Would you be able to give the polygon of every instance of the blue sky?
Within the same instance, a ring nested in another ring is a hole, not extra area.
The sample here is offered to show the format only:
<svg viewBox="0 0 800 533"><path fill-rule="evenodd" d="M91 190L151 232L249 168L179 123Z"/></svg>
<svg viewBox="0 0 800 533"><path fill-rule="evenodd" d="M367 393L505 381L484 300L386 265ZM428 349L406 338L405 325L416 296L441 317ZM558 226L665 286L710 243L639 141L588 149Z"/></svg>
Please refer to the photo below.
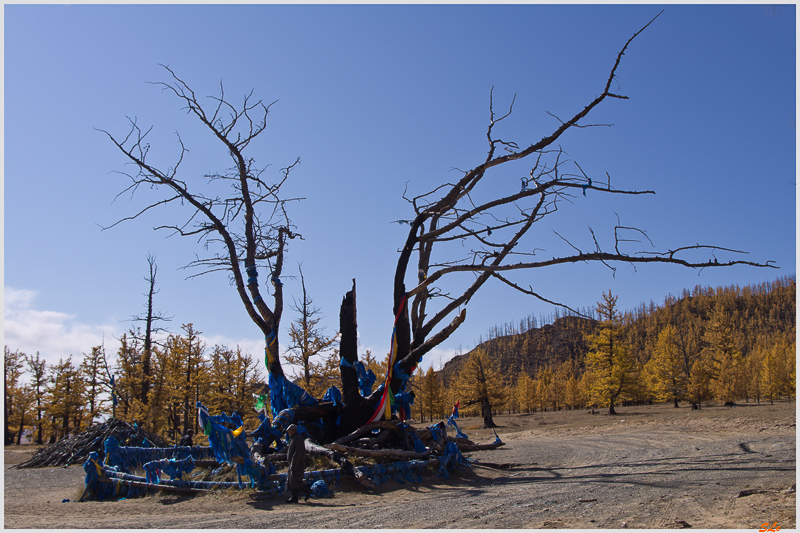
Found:
<svg viewBox="0 0 800 533"><path fill-rule="evenodd" d="M148 252L158 256L156 308L173 317L172 332L191 321L209 343L238 344L260 358L264 343L223 274L186 279L192 273L182 269L199 251L195 242L151 229L177 219L164 210L103 232L99 229L142 208L145 197L114 197L126 184L115 171L126 170L124 158L97 128L121 135L127 132L126 115L152 127L150 156L168 166L177 155L176 130L190 149L186 179L228 167L227 156L171 96L148 82L168 79L159 64L168 65L200 95L216 95L221 81L234 101L253 90L256 97L272 103L268 130L251 155L274 172L300 158L286 192L306 198L289 211L304 241L292 242L286 262L288 276L302 263L306 284L330 334L337 330L339 306L354 277L358 283L360 348L382 355L388 351L392 324L392 275L407 228L391 221L413 217L402 191L420 194L480 163L485 156L490 91L499 110L516 98L514 112L497 133L525 147L553 131L559 123L551 116L571 117L601 92L619 48L663 7L654 5L509 6L53 5L5 5L4 10L4 213L5 343L12 349L42 353L49 361L86 351L103 340L112 353L131 316L144 312ZM578 198L537 229L541 247L554 255L565 253L552 229L584 248L592 248L589 225L607 246L616 221L646 230L658 250L699 243L746 250L753 261L775 260L781 270L740 267L696 271L673 266L619 267L615 275L601 265L575 265L520 274L516 279L549 297L574 307L592 307L604 291L613 290L624 310L693 287L757 283L796 273L796 7L669 5L656 22L634 41L622 61L614 88L631 99L606 101L587 121L614 126L571 130L559 145L590 175L609 175L617 188L656 190L656 196L610 197L594 193ZM458 350L468 350L491 325L552 312L554 308L491 282L468 304L466 324L422 364L438 366ZM514 189L531 165L525 162L496 172L496 187ZM299 279L285 279L288 296L299 296ZM286 308L284 330L295 316Z"/></svg>

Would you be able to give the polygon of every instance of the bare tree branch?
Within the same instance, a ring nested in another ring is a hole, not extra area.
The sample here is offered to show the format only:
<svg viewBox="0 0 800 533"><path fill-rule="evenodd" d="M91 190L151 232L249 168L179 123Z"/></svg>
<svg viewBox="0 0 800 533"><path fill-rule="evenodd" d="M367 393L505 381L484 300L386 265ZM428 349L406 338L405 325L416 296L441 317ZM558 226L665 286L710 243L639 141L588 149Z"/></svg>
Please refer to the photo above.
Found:
<svg viewBox="0 0 800 533"><path fill-rule="evenodd" d="M183 224L160 224L156 229L168 229L179 236L196 237L206 249L213 250L208 257L198 257L186 266L203 268L199 275L225 270L229 272L246 311L268 340L267 345L273 352L271 372L283 375L278 354L277 333L283 308L283 293L280 279L287 242L301 236L295 231L286 211L286 204L300 198L283 199L281 189L299 162L299 158L280 171L280 177L270 184L261 177L267 167L257 169L254 159L246 157L245 149L265 131L270 106L254 99L252 91L236 106L228 100L220 82L219 95L210 97L213 105L207 110L190 87L168 67L161 65L171 76L171 81L153 83L180 100L188 113L193 115L226 147L233 165L222 173L210 173L205 176L206 182L221 181L230 183L232 193L226 198L204 194L202 184L179 177L179 169L188 151L178 134L179 154L174 164L165 170L148 161L150 145L145 141L150 129L142 131L134 119L129 119L132 128L119 140L107 131L101 130L139 171L135 175L125 174L132 182L124 191L134 195L142 184L166 196L150 202L133 215L125 217L104 229L111 228L122 222L135 219L152 210L178 201L192 211ZM265 268L274 288L272 305L267 305L261 293L258 281L258 271ZM268 207L266 215L260 206ZM242 270L247 270L246 280Z"/></svg>
<svg viewBox="0 0 800 533"><path fill-rule="evenodd" d="M717 260L714 252L743 253L729 248L698 244L671 249L665 252L626 252L622 247L645 240L654 246L644 230L619 223L614 227L613 252L604 251L593 229L589 228L594 250L583 251L556 231L557 235L572 249L572 253L530 260L543 250L539 247L522 247L520 243L535 223L558 212L560 202L572 202L579 192L588 199L590 193L629 195L655 194L649 190L618 190L611 187L609 173L605 184L594 179L575 161L573 171L564 151L556 143L568 129L609 124L583 124L584 118L607 98L624 99L628 97L610 91L622 58L629 46L658 16L658 14L627 41L618 52L601 94L567 120L558 119L558 128L523 150L515 142L496 136L497 125L510 117L516 98L515 94L507 113L496 115L492 88L489 105L489 123L486 133L489 149L484 162L463 174L457 182L439 185L428 192L414 196L408 194L408 185L402 197L412 204L415 215L413 219L395 221L409 226L405 244L401 249L395 272L393 313L397 315L401 301L409 299L408 311L400 314L396 327L402 370L414 368L422 355L443 341L464 322L464 307L489 278L496 278L513 289L574 312L566 305L547 299L530 287L526 288L506 278L502 273L575 263L600 263L615 271L614 264L668 263L696 269L738 265L773 268L771 264L737 259ZM515 192L495 177L490 184L484 179L492 168L529 157L536 158L526 176L519 178L522 186ZM433 297L446 295L438 285L456 273L472 273L475 277L459 294L446 294L447 300L437 309L432 306ZM412 254L418 255L415 287L407 289L406 282ZM698 251L710 252L712 259L696 260L686 254ZM435 330L460 308L459 315L435 334ZM464 251L456 253L463 259L452 259L459 243ZM399 379L392 382L393 391L403 384ZM496 154L499 147L505 152L500 155Z"/></svg>

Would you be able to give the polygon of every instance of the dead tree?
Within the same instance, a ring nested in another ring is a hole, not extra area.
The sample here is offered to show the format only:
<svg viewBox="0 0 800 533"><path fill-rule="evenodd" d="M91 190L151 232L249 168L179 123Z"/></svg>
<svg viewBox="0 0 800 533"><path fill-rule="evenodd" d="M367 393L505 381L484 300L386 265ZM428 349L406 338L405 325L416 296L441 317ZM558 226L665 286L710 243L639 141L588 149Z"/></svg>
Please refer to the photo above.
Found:
<svg viewBox="0 0 800 533"><path fill-rule="evenodd" d="M188 150L177 134L178 154L171 167L158 166L150 161L147 136L151 129L142 130L135 119L130 119L130 129L124 138L102 130L136 169L137 173L123 173L131 182L119 195L153 187L160 196L136 213L120 220L104 229L111 228L124 221L133 220L153 209L167 206L186 207L182 223L159 226L154 229L165 229L179 235L198 239L210 253L204 257L199 257L187 266L199 268L197 276L218 271L227 271L249 316L262 332L266 341L267 366L271 374L283 376L279 358L278 331L283 310L282 267L288 241L298 237L286 211L286 204L294 200L281 197L281 188L300 159L283 168L274 183L266 181L263 176L266 169L257 167L255 160L247 155L247 149L265 130L270 106L253 100L251 91L238 106L228 100L221 84L219 96L211 98L212 105L204 106L191 88L170 69L164 66L172 81L154 83L176 97L185 107L225 148L232 160L232 167L220 173L211 173L205 176L207 183L190 182L179 173ZM266 272L274 287L271 304L262 296L258 280L259 271ZM213 181L230 185L229 194L214 194L209 186Z"/></svg>
<svg viewBox="0 0 800 533"><path fill-rule="evenodd" d="M592 231L592 248L583 250L565 239L570 251L562 255L545 254L525 239L530 229L578 194L629 195L654 194L650 190L614 189L607 174L604 181L588 176L577 163L571 163L557 143L570 130L592 126L583 120L606 100L628 98L611 90L621 60L631 43L653 22L654 18L626 42L616 57L601 93L568 120L558 120L559 126L526 149L498 137L494 129L511 115L514 101L503 115L496 114L490 92L487 156L484 161L455 182L442 184L420 195L403 194L413 210L412 219L399 221L410 226L407 237L400 250L394 276L392 312L396 320L388 383L365 398L358 390L356 303L355 283L344 299L340 313L340 349L343 405L317 401L301 390L292 390L293 398L281 398L275 387L297 387L285 380L278 356L277 332L284 303L280 277L287 240L297 237L285 211L286 199L279 198L280 188L297 162L284 169L283 178L269 186L242 152L265 129L268 107L247 97L238 109L220 93L213 110L206 112L188 86L167 68L174 81L158 84L178 97L197 118L228 148L235 166L230 173L209 175L211 180L228 180L236 194L225 197L207 197L178 177L178 169L186 150L178 137L180 153L176 164L165 172L149 164L146 135L133 120L128 136L120 140L108 134L114 143L139 169L127 190L134 191L143 185L164 188L170 193L124 221L154 208L179 201L190 206L191 214L182 225L162 226L183 235L203 237L208 244L221 244L224 252L192 263L208 271L229 270L246 311L265 335L268 372L270 376L271 400L283 402L288 418L276 417L272 427L280 434L289 421L325 420L325 429L315 437L318 442L330 442L392 412L387 402L403 393L407 381L425 354L447 339L466 320L466 304L489 279L496 279L518 291L549 303L568 307L508 278L508 272L579 263L600 263L614 270L614 264L668 263L691 268L705 268L741 265L764 267L773 265L741 260L718 260L716 253L743 253L718 246L694 244L656 252L626 251L631 242L648 238L642 230L617 224L613 229L613 244L604 249ZM486 178L500 168L521 160L529 161L519 190L503 195ZM265 262L275 286L273 305L269 308L258 290L257 267ZM473 280L457 291L445 292L455 275L469 273ZM692 251L709 252L711 259L697 261L689 258ZM470 252L460 258L448 249L448 244ZM245 283L241 262L249 276ZM269 207L265 216L257 208ZM243 226L234 232L234 222Z"/></svg>
<svg viewBox="0 0 800 533"><path fill-rule="evenodd" d="M770 267L774 265L734 259L719 260L715 254L744 252L718 246L697 244L677 247L661 252L625 251L632 243L648 237L642 230L617 224L613 229L613 244L604 249L591 229L591 249L581 249L564 239L569 249L565 255L546 255L525 237L534 224L557 212L560 204L580 194L605 195L631 195L654 194L651 190L630 190L613 188L609 175L599 180L586 174L577 163L569 161L557 143L568 131L593 125L584 123L585 118L606 100L629 98L611 90L618 68L630 44L653 22L655 18L632 36L619 51L600 94L566 121L558 119L559 126L526 149L496 136L495 128L512 114L513 102L506 113L497 115L490 97L487 137L488 152L483 163L468 171L456 183L446 183L417 196L403 195L413 209L413 219L397 221L409 225L408 235L399 255L394 280L393 313L396 317L396 367L390 383L392 393L397 394L425 354L448 338L465 321L467 303L489 279L495 279L516 290L547 303L568 307L548 298L530 286L525 287L510 279L507 274L513 271L537 269L576 263L600 263L614 270L614 264L668 263L691 268L707 268L740 265ZM518 191L498 196L498 186L487 178L496 170L522 160L530 160ZM455 274L472 273L472 280L459 293L447 292L442 288L445 279L452 286ZM687 253L705 250L711 257L700 261L690 259ZM457 243L457 250L469 250L460 258L445 248Z"/></svg>
<svg viewBox="0 0 800 533"><path fill-rule="evenodd" d="M172 317L166 317L163 313L155 311L153 305L154 295L158 292L155 288L155 281L157 272L157 268L154 255L148 253L147 260L149 267L149 275L144 278L148 283L147 303L145 316L135 315L131 320L145 323L145 335L143 341L142 368L142 380L140 394L140 400L142 404L147 405L151 386L151 354L153 342L153 335L166 331L165 329L156 325L160 321L170 321Z"/></svg>
<svg viewBox="0 0 800 533"><path fill-rule="evenodd" d="M155 227L186 237L198 239L209 254L196 259L187 266L200 269L196 276L219 271L227 271L249 316L265 337L265 364L269 373L270 403L275 415L285 407L292 407L295 403L286 403L286 391L298 388L285 377L280 361L279 328L284 305L282 274L284 258L289 240L300 238L287 214L287 204L300 198L284 198L281 189L300 159L282 169L276 181L268 182L264 176L267 167L260 168L248 153L249 146L265 131L270 105L254 100L250 92L239 106L228 100L221 84L219 95L211 98L211 106L201 103L193 90L170 69L164 66L172 81L154 83L178 99L226 150L233 165L224 172L206 174L206 184L183 178L181 165L188 151L178 133L177 140L179 151L171 166L152 164L147 136L152 129L143 130L134 119L129 119L130 129L123 138L102 130L135 168L136 173L119 173L129 178L130 184L116 196L141 190L154 190L157 198L132 215L123 218L104 229L138 218L149 211L167 206L186 209L181 222ZM321 404L301 390L304 405L296 413L304 420L334 414L333 403ZM269 305L260 290L259 271L265 271L274 289ZM219 183L230 188L223 193L211 187Z"/></svg>

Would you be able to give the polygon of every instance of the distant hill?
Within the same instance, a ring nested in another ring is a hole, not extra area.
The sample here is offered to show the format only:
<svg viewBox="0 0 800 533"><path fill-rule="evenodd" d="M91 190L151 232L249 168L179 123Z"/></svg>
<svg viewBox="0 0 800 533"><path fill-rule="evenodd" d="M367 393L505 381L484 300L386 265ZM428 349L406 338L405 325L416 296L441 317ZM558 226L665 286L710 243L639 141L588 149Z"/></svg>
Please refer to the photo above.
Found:
<svg viewBox="0 0 800 533"><path fill-rule="evenodd" d="M692 291L684 290L680 298L668 294L662 306L641 304L637 309L623 312L623 322L629 348L640 362L644 363L651 357L653 346L661 329L669 323L693 323L701 338L707 321L715 305L722 305L731 320L738 347L745 356L753 348L759 336L771 338L777 335L796 335L796 281L794 276L787 276L774 281L744 287L734 286L722 288L695 287ZM494 327L489 340L480 343L471 352L453 357L437 374L446 386L455 378L461 366L474 350L482 349L500 363L501 372L514 380L516 374L523 371L534 377L539 367L549 364L553 366L570 359L577 375L583 372L583 360L587 350L585 336L592 333L599 325L598 321L572 316L556 318L551 324L518 333L500 335L500 328Z"/></svg>
<svg viewBox="0 0 800 533"><path fill-rule="evenodd" d="M541 365L560 363L565 360L572 360L576 365L580 365L586 350L585 334L591 334L598 326L598 322L580 317L566 316L540 328L534 328L522 333L498 337L479 344L475 349L483 349L492 357L499 361L503 374L525 372L532 376ZM456 356L445 364L437 374L446 386L456 376L461 365L473 351Z"/></svg>

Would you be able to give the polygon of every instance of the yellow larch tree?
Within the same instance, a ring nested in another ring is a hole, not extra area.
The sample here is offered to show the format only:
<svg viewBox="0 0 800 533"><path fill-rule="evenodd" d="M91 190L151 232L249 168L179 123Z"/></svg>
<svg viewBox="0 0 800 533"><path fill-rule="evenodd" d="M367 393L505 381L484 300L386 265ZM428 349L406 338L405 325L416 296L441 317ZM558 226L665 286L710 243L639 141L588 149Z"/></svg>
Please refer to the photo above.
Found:
<svg viewBox="0 0 800 533"><path fill-rule="evenodd" d="M711 391L716 399L725 403L732 402L743 396L744 376L741 351L736 347L731 320L721 302L716 303L704 337L706 343L705 354L712 363Z"/></svg>
<svg viewBox="0 0 800 533"><path fill-rule="evenodd" d="M444 412L443 395L443 387L438 377L432 367L429 367L420 381L420 388L422 404L424 407L423 420L426 413L429 420L433 421L435 417L442 417Z"/></svg>
<svg viewBox="0 0 800 533"><path fill-rule="evenodd" d="M478 348L472 351L467 360L462 366L455 381L454 386L462 407L466 408L473 405L480 405L485 428L497 427L492 418L492 411L503 407L507 399L507 393L503 379L496 362L491 359L482 349Z"/></svg>
<svg viewBox="0 0 800 533"><path fill-rule="evenodd" d="M615 406L624 394L628 392L633 383L631 374L634 364L622 337L621 318L617 308L617 297L612 295L610 291L602 294L602 299L597 305L596 310L601 320L600 326L596 333L586 337L589 350L586 356L586 363L587 373L591 373L593 377L593 385L589 392L590 402L609 409L609 414L616 415Z"/></svg>
<svg viewBox="0 0 800 533"><path fill-rule="evenodd" d="M679 407L679 401L687 394L689 377L687 374L683 356L677 342L677 333L674 325L668 324L659 333L654 347L652 356L645 366L645 374L650 377L650 392L660 401L672 400L675 408Z"/></svg>

